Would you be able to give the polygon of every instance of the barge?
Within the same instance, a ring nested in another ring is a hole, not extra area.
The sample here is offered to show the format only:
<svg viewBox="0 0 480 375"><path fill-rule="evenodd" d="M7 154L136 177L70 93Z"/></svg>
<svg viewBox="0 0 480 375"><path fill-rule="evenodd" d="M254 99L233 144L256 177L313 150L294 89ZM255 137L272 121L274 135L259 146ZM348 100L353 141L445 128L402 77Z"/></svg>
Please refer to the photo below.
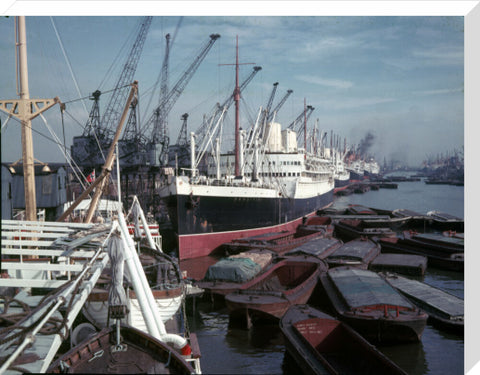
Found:
<svg viewBox="0 0 480 375"><path fill-rule="evenodd" d="M320 276L321 283L335 313L341 320L348 324L368 340L375 343L386 343L419 342L429 316L413 304L396 290L375 272L349 267L340 267L329 270Z"/></svg>

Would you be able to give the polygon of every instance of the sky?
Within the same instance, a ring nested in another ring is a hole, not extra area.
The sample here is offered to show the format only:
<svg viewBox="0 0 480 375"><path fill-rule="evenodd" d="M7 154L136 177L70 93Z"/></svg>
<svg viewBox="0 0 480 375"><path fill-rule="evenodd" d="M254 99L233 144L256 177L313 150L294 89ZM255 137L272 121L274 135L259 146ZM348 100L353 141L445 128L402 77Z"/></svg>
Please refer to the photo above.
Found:
<svg viewBox="0 0 480 375"><path fill-rule="evenodd" d="M369 152L379 163L397 161L412 166L419 166L426 158L464 150L464 16L257 16L157 16L153 19L135 75L139 82L141 122L149 117L158 101L158 91L152 92L161 70L166 34L176 35L170 54L169 85L174 85L213 32L221 35L170 112L169 119L169 136L175 142L182 123L181 114L188 113L188 130L195 131L217 102L222 102L232 93L235 76L234 66L235 58L236 35L239 44L240 80L249 75L254 65L263 67L242 94L241 126L246 129L255 118L260 107L267 104L275 81L279 83L273 107L290 88L293 92L275 118L285 129L303 110L305 102L315 108L308 122L311 128L318 120L318 128L346 140L348 145L358 145L368 133L374 136ZM62 142L64 132L67 147L71 146L73 137L82 134L92 103L87 96L96 90L105 91L113 89L134 39L141 17L109 16L27 16L27 42L30 97L35 98L58 98L68 106L63 122L57 106L44 113L46 121ZM0 19L0 49L2 53L2 68L0 74L0 99L16 99L14 17ZM51 140L52 136L40 117L33 121L35 158L48 162L64 160L59 147ZM2 162L11 162L21 158L19 122L11 118L4 127L8 115L0 113L2 124ZM226 133L234 127L233 105L226 118ZM106 106L108 93L99 105Z"/></svg>

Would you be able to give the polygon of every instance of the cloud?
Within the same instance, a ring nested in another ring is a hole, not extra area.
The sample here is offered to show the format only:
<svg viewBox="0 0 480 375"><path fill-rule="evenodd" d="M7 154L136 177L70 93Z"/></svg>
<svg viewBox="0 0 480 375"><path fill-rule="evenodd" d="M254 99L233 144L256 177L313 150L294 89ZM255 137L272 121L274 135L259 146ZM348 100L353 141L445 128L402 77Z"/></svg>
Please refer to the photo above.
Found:
<svg viewBox="0 0 480 375"><path fill-rule="evenodd" d="M462 87L458 87L460 88L448 88L444 89L428 90L418 91L414 92L414 94L423 96L434 95L440 95L456 93L460 92L464 92L464 88Z"/></svg>
<svg viewBox="0 0 480 375"><path fill-rule="evenodd" d="M393 98L379 97L360 97L356 98L344 98L341 100L320 100L317 105L332 110L341 110L348 109L363 108L376 105L388 103L396 101L397 100Z"/></svg>
<svg viewBox="0 0 480 375"><path fill-rule="evenodd" d="M320 77L303 75L302 75L295 76L296 79L309 83L322 86L331 87L339 89L347 89L353 86L353 82L343 80L329 79Z"/></svg>
<svg viewBox="0 0 480 375"><path fill-rule="evenodd" d="M462 66L464 62L464 57L463 44L458 46L439 46L434 48L426 49L417 49L412 51L412 55L414 59L419 59L422 64L437 66L454 65Z"/></svg>

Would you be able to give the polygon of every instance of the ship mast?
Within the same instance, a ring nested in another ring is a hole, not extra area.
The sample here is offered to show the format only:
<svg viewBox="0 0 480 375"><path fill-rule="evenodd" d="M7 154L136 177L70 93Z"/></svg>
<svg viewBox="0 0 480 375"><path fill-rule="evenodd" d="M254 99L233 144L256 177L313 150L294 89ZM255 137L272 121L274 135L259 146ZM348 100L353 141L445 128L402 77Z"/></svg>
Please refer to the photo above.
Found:
<svg viewBox="0 0 480 375"><path fill-rule="evenodd" d="M32 132L31 120L60 101L57 97L53 99L37 99L31 100L29 94L28 78L27 55L26 37L25 16L15 17L16 25L16 41L17 69L18 74L17 81L17 93L21 98L18 100L0 100L0 109L21 121L21 130L22 150L24 181L25 203L26 220L31 221L37 220L37 213L35 185L35 179Z"/></svg>
<svg viewBox="0 0 480 375"><path fill-rule="evenodd" d="M234 92L235 108L235 175L237 178L240 174L240 158L239 151L240 153L239 140L239 105L240 99L239 76L239 72L238 49L238 34L236 37L236 83Z"/></svg>
<svg viewBox="0 0 480 375"><path fill-rule="evenodd" d="M304 140L305 158L306 160L307 146L307 120L306 111L306 98L304 98Z"/></svg>
<svg viewBox="0 0 480 375"><path fill-rule="evenodd" d="M218 64L221 65L235 65L236 69L236 79L235 88L233 94L234 99L235 103L235 177L240 177L240 144L239 109L240 97L241 91L239 83L239 65L254 64L256 63L239 63L238 52L238 34L236 37L236 64ZM257 69L254 68L256 72L262 68Z"/></svg>

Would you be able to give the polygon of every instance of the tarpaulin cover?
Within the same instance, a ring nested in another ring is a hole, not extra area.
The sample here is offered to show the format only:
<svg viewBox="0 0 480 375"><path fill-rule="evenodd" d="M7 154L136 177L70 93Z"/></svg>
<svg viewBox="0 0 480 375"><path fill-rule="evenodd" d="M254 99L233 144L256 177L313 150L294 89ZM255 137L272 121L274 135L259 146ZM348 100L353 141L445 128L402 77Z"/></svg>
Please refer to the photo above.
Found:
<svg viewBox="0 0 480 375"><path fill-rule="evenodd" d="M338 246L343 243L337 239L333 238L319 238L307 242L303 244L288 252L286 255L307 254L317 256L321 258L323 253L335 246Z"/></svg>
<svg viewBox="0 0 480 375"><path fill-rule="evenodd" d="M215 264L209 267L205 276L205 280L219 280L243 283L255 277L262 269L260 265L248 258L223 258Z"/></svg>
<svg viewBox="0 0 480 375"><path fill-rule="evenodd" d="M262 250L259 251L253 250L252 251L242 252L236 255L233 255L228 258L246 258L251 259L254 263L259 264L262 270L264 268L271 263L273 258L273 254L271 252Z"/></svg>
<svg viewBox="0 0 480 375"><path fill-rule="evenodd" d="M364 306L384 304L403 306L409 308L414 307L392 287L375 272L357 269L350 269L336 268L328 271L328 275L344 298L348 305L352 308L356 308Z"/></svg>

